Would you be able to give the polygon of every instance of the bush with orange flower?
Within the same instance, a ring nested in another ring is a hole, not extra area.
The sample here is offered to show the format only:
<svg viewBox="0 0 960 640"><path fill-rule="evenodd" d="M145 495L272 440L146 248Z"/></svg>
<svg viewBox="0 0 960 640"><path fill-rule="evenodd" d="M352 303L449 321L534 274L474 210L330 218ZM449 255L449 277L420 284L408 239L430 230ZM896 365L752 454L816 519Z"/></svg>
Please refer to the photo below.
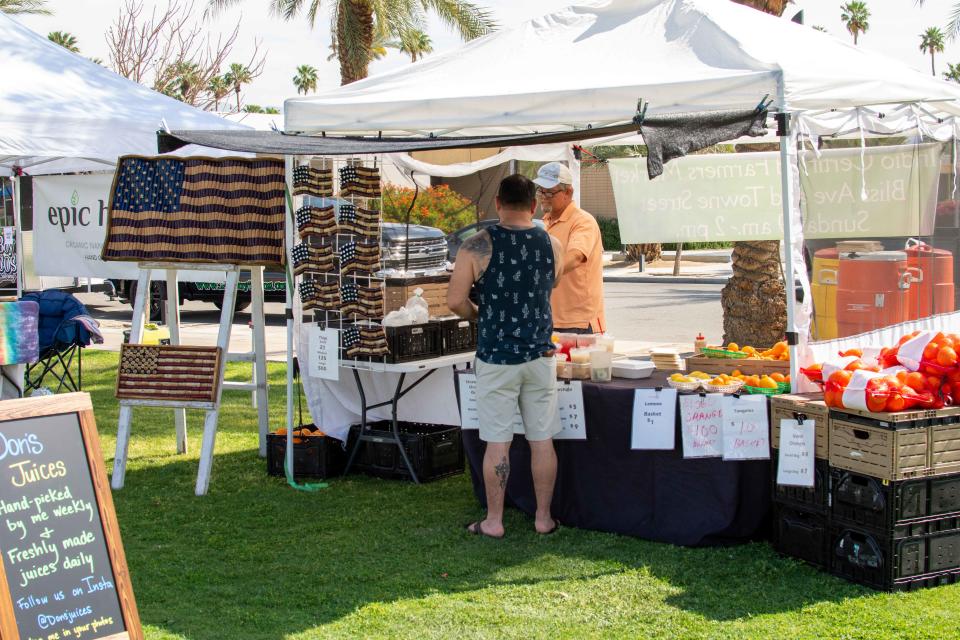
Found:
<svg viewBox="0 0 960 640"><path fill-rule="evenodd" d="M391 222L405 222L408 209L410 212L410 223L436 227L448 233L476 222L476 208L472 201L452 189L447 185L441 185L419 190L416 194L416 202L411 210L411 204L414 200L415 190L391 185L384 185L382 196L383 220Z"/></svg>

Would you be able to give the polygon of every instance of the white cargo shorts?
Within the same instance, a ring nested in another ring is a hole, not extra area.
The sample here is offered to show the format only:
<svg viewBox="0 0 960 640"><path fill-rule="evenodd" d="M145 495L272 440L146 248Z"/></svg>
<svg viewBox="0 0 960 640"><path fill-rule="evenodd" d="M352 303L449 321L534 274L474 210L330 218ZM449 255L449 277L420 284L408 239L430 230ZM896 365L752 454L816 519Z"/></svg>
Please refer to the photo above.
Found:
<svg viewBox="0 0 960 640"><path fill-rule="evenodd" d="M561 430L557 401L556 382L556 362L554 356L536 358L529 362L513 365L490 364L477 359L475 363L477 383L477 404L481 441L505 443L513 441L515 421L519 410L527 440L538 441L550 439Z"/></svg>

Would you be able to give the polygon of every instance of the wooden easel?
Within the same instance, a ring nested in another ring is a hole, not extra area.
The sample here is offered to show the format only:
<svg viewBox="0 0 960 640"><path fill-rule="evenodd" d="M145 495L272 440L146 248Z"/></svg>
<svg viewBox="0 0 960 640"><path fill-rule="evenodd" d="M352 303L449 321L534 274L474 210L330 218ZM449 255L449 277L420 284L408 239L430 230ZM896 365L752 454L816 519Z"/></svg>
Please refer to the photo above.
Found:
<svg viewBox="0 0 960 640"><path fill-rule="evenodd" d="M111 485L115 489L123 488L133 408L138 405L173 408L176 430L177 454L187 453L186 408L205 410L204 430L195 493L202 496L207 492L213 461L214 448L221 395L224 389L231 390L254 391L259 427L259 452L261 457L266 457L266 437L268 430L268 414L263 283L263 267L250 267L253 326L253 349L250 353L230 354L228 350L241 267L237 265L226 265L166 263L141 263L134 306L130 340L130 344L139 344L142 338L145 315L149 297L151 271L166 269L167 305L167 317L171 345L180 345L180 321L177 271L184 270L221 271L227 273L217 343L224 355L219 361L217 377L220 383L213 402L167 400L121 399L114 467ZM249 383L224 381L224 367L227 360L251 361L254 367L253 381Z"/></svg>

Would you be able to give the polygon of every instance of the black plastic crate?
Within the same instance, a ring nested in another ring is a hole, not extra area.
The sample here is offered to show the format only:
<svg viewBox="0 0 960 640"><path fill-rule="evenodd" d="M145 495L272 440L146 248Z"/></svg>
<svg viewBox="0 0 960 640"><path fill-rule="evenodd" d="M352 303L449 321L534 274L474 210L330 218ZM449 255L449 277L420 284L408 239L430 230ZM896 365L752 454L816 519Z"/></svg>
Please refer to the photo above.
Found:
<svg viewBox="0 0 960 640"><path fill-rule="evenodd" d="M441 356L441 339L440 324L435 321L424 324L393 327L385 327L387 340L390 352L386 357L386 361L392 363L398 363Z"/></svg>
<svg viewBox="0 0 960 640"><path fill-rule="evenodd" d="M477 345L477 325L474 321L457 318L439 320L441 335L441 347L443 355L473 351Z"/></svg>
<svg viewBox="0 0 960 640"><path fill-rule="evenodd" d="M830 572L839 577L877 589L891 591L908 590L943 584L943 580L954 581L955 575L960 574L960 532L939 533L898 539L885 535L834 523L831 528Z"/></svg>
<svg viewBox="0 0 960 640"><path fill-rule="evenodd" d="M342 474L346 461L346 455L342 441L326 436L300 436L300 443L294 442L294 477L329 478ZM270 476L285 476L284 463L286 452L287 434L267 433L267 471Z"/></svg>
<svg viewBox="0 0 960 640"><path fill-rule="evenodd" d="M804 509L823 513L827 512L830 493L829 487L830 477L828 460L815 459L814 472L814 488L778 485L777 480L778 459L777 450L772 457L772 497L775 502L799 507Z"/></svg>
<svg viewBox="0 0 960 640"><path fill-rule="evenodd" d="M914 480L888 481L834 468L830 472L830 513L833 521L872 530L899 538L960 529L960 475L927 478Z"/></svg>
<svg viewBox="0 0 960 640"><path fill-rule="evenodd" d="M773 510L773 547L778 553L802 560L812 565L822 568L829 568L830 533L826 514L795 508L791 506L775 503Z"/></svg>
<svg viewBox="0 0 960 640"><path fill-rule="evenodd" d="M402 422L398 422L401 440L420 483L464 473L465 460L460 427L455 426ZM393 437L391 422L386 420L368 424L366 435L376 439L362 442L354 465L357 470L378 477L401 479L410 479L410 475ZM351 441L359 432L359 424L351 427Z"/></svg>

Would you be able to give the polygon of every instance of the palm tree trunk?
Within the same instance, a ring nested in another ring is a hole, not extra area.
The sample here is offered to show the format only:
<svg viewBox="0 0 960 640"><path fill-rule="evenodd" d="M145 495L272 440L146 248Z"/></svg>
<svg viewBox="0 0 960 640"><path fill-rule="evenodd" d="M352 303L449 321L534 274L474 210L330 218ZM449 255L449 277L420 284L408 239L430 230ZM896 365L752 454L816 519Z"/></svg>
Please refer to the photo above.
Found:
<svg viewBox="0 0 960 640"><path fill-rule="evenodd" d="M345 85L367 77L374 29L373 9L370 0L348 0L341 8L338 14L337 27L337 36L341 75L341 84ZM351 40L344 35L349 23L359 24L359 48L355 51L349 50L342 44Z"/></svg>
<svg viewBox="0 0 960 640"><path fill-rule="evenodd" d="M931 50L931 66L932 74L935 78L936 77L935 64L934 59L934 55L935 55L933 50Z"/></svg>
<svg viewBox="0 0 960 640"><path fill-rule="evenodd" d="M855 30L853 34L854 40L854 44L857 45L858 39L858 32L856 31Z"/></svg>
<svg viewBox="0 0 960 640"><path fill-rule="evenodd" d="M783 338L786 327L786 294L780 268L779 241L735 242L732 260L733 275L721 292L721 302L724 314L724 343L733 342L767 348Z"/></svg>
<svg viewBox="0 0 960 640"><path fill-rule="evenodd" d="M237 111L239 114L240 110L240 88L238 84L235 90L236 97L236 101Z"/></svg>

